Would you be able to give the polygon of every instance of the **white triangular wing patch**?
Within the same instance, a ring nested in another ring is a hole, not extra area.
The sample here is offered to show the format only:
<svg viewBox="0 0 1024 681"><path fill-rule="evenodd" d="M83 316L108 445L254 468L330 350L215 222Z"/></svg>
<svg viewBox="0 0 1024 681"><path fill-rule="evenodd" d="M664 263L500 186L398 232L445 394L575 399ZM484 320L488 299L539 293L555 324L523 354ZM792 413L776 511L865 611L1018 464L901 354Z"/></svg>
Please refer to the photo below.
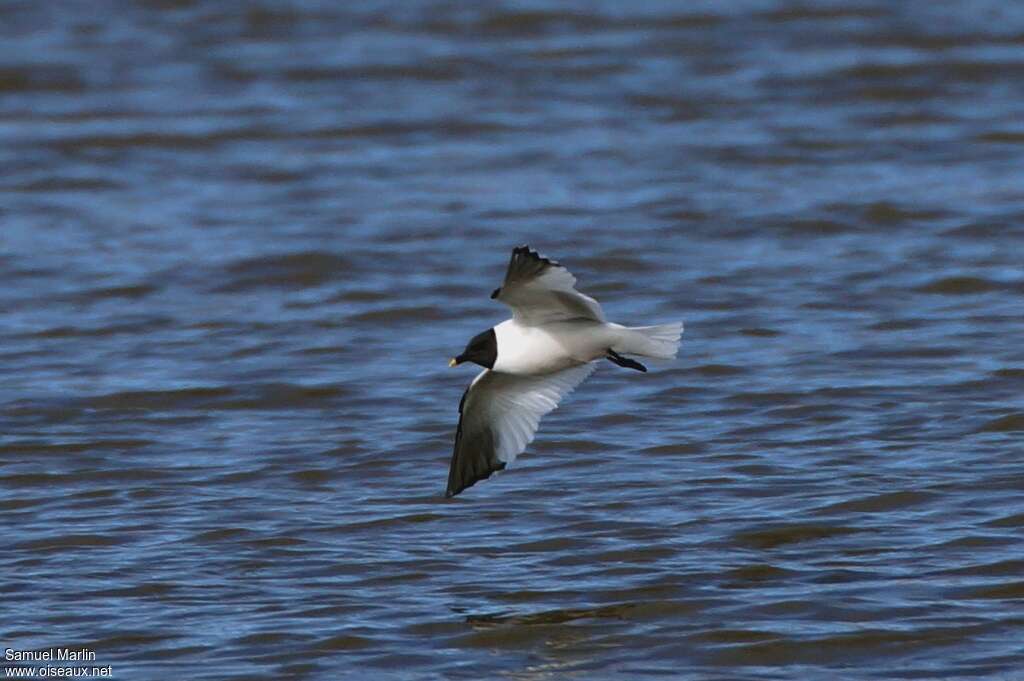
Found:
<svg viewBox="0 0 1024 681"><path fill-rule="evenodd" d="M511 464L533 439L543 416L554 410L563 398L591 374L596 368L596 363L590 363L542 376L519 376L492 372L492 390L489 394L491 405L490 416L495 436L495 452L499 460L507 464Z"/></svg>

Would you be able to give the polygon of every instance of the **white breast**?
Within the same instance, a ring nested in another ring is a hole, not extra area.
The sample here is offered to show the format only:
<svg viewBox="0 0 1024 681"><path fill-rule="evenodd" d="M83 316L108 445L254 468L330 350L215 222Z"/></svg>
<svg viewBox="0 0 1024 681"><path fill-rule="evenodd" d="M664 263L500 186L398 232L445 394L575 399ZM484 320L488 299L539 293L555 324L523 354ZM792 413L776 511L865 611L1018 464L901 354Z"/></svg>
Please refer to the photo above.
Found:
<svg viewBox="0 0 1024 681"><path fill-rule="evenodd" d="M510 319L494 327L497 343L497 357L493 370L506 373L532 375L554 372L602 357L612 342L602 323L593 321L550 324L542 326L524 326Z"/></svg>

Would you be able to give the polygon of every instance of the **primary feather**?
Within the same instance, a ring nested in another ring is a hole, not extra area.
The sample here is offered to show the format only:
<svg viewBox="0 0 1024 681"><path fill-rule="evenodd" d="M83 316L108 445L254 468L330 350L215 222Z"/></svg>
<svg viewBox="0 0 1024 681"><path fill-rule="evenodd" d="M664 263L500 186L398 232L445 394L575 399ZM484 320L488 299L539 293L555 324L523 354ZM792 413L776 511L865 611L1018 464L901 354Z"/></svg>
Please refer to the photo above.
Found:
<svg viewBox="0 0 1024 681"><path fill-rule="evenodd" d="M575 290L576 278L558 263L540 255L526 246L514 248L503 284L492 296L512 308L515 320L524 325L535 326L547 323L572 319L590 319L596 321L604 321L604 314L597 301Z"/></svg>

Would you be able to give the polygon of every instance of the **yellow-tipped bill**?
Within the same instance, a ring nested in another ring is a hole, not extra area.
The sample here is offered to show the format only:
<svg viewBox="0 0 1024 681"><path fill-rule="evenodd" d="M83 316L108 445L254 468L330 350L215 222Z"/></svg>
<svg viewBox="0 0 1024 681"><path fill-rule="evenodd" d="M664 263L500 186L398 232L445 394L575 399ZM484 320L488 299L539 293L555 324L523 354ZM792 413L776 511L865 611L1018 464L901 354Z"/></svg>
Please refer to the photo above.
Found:
<svg viewBox="0 0 1024 681"><path fill-rule="evenodd" d="M448 366L451 367L455 367L458 363L456 359L452 357L449 361Z"/></svg>

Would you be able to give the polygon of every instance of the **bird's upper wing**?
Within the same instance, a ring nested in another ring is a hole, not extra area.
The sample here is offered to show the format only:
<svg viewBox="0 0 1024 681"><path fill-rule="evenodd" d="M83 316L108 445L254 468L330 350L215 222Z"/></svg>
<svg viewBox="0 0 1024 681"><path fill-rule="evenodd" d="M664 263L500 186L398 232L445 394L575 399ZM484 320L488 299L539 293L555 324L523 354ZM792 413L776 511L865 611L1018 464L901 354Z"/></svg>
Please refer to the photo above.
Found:
<svg viewBox="0 0 1024 681"><path fill-rule="evenodd" d="M559 401L590 375L597 366L594 362L539 376L521 376L485 370L476 377L464 394L459 408L460 416L449 473L446 496L453 496L512 462L533 439L541 418L558 406Z"/></svg>
<svg viewBox="0 0 1024 681"><path fill-rule="evenodd" d="M516 321L525 325L534 325L579 318L604 321L604 316L598 301L574 290L575 277L556 262L546 258L525 246L514 248L503 285L490 296L512 307Z"/></svg>

